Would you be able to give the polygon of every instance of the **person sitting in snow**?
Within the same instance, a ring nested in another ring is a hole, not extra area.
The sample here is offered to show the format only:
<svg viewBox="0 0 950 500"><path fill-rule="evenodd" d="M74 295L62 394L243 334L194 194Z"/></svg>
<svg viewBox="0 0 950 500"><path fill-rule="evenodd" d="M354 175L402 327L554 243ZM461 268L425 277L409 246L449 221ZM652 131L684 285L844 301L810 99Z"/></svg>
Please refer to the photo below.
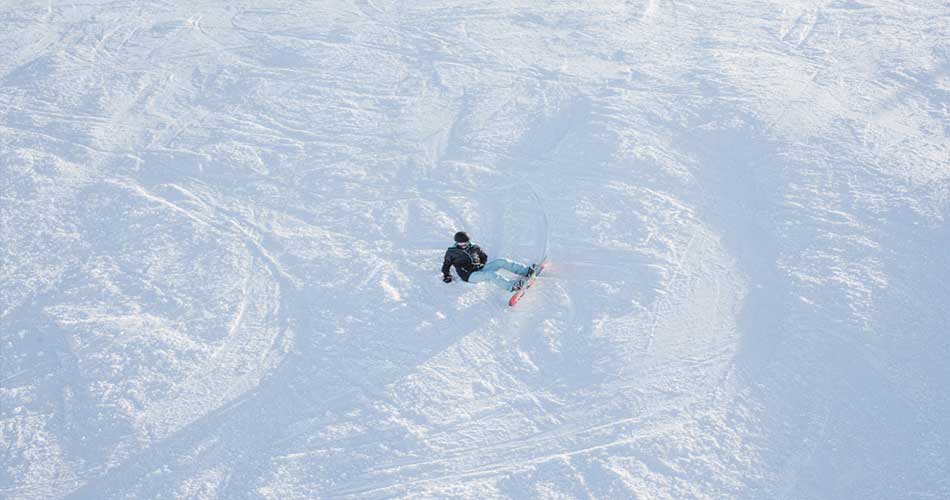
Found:
<svg viewBox="0 0 950 500"><path fill-rule="evenodd" d="M534 272L534 268L506 259L497 259L487 262L487 254L477 245L471 242L467 233L460 231L455 234L454 238L455 244L446 251L442 268L443 282L450 283L453 279L450 273L450 268L454 265L460 278L465 282L474 283L489 281L508 291L516 291L522 288L527 278ZM499 274L499 270L506 270L520 277L520 279L510 280Z"/></svg>

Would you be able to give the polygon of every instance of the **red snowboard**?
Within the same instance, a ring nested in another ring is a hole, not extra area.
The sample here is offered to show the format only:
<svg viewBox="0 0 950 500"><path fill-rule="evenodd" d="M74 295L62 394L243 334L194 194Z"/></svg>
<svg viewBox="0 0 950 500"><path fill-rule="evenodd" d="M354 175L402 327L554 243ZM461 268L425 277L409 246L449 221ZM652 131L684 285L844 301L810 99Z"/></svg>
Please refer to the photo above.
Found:
<svg viewBox="0 0 950 500"><path fill-rule="evenodd" d="M542 260L535 273L531 276L522 288L513 294L509 301L509 306L515 306L530 287L534 284L536 280L548 266L548 260Z"/></svg>

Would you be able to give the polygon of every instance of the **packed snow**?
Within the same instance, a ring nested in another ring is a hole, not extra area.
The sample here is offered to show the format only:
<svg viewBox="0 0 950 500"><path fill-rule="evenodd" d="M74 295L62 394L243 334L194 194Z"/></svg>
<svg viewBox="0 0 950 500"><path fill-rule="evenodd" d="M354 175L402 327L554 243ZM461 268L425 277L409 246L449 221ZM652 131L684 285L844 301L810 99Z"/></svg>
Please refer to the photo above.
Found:
<svg viewBox="0 0 950 500"><path fill-rule="evenodd" d="M333 498L950 499L950 3L942 0L628 1L371 0L191 2L93 0L79 3L7 2L0 6L0 216L0 497L7 499L298 499ZM445 250L463 229L493 257L533 263L546 253L552 265L516 307L492 284L443 283L439 272Z"/></svg>

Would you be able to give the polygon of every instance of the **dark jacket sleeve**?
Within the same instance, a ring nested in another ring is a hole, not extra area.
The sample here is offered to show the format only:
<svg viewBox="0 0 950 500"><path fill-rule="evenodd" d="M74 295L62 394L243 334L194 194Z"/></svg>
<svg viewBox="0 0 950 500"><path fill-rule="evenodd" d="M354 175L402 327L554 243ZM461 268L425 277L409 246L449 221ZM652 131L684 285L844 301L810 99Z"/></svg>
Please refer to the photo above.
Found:
<svg viewBox="0 0 950 500"><path fill-rule="evenodd" d="M442 274L445 276L450 276L450 271L452 263L449 250L447 250L445 254L442 269Z"/></svg>
<svg viewBox="0 0 950 500"><path fill-rule="evenodd" d="M483 266L488 262L488 258L486 253L479 247L477 251L480 261L481 266Z"/></svg>

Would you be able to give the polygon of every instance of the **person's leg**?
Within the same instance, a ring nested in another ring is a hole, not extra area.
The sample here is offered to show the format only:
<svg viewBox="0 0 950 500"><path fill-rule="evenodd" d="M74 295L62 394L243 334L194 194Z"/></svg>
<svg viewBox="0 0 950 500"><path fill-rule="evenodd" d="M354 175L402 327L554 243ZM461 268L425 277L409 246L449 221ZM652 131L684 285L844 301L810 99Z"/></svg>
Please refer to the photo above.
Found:
<svg viewBox="0 0 950 500"><path fill-rule="evenodd" d="M495 271L485 271L489 268L487 264L482 270L471 273L468 280L469 283L477 283L489 281L493 283L497 286L507 291L511 291L512 287L518 282L515 280L510 280L506 279Z"/></svg>
<svg viewBox="0 0 950 500"><path fill-rule="evenodd" d="M527 276L530 270L529 267L517 262L502 258L495 259L485 265L483 269L492 272L503 269L522 276Z"/></svg>
<svg viewBox="0 0 950 500"><path fill-rule="evenodd" d="M493 273L501 269L502 262L500 262L500 259L494 259L484 264L480 271L491 273Z"/></svg>

